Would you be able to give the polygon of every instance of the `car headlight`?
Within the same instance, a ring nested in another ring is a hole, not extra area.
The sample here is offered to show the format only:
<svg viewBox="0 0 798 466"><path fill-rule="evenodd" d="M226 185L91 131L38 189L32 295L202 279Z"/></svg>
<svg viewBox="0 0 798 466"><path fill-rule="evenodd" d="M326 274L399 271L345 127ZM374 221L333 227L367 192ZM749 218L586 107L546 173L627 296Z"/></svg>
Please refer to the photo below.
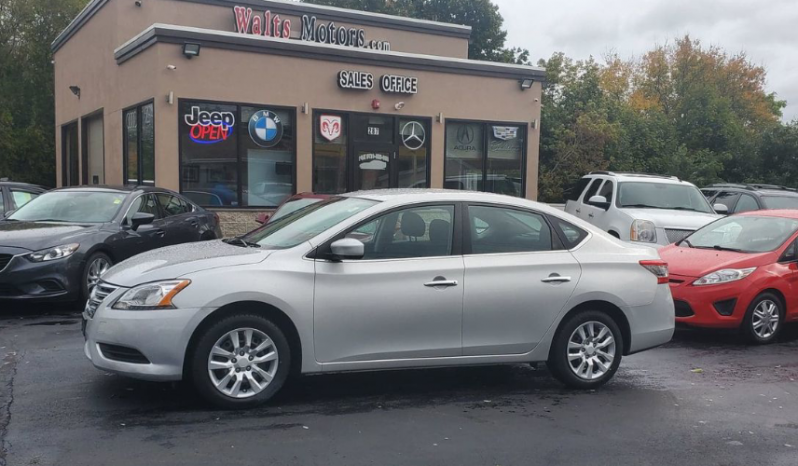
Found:
<svg viewBox="0 0 798 466"><path fill-rule="evenodd" d="M31 253L26 256L31 262L43 262L55 260L67 257L75 253L79 247L79 243L73 243L54 247Z"/></svg>
<svg viewBox="0 0 798 466"><path fill-rule="evenodd" d="M726 283L741 280L752 274L756 270L756 266L751 268L741 269L724 269L711 273L700 278L693 283L694 285L699 286Z"/></svg>
<svg viewBox="0 0 798 466"><path fill-rule="evenodd" d="M173 309L176 307L172 303L172 299L181 291L191 283L190 280L169 280L144 284L134 287L127 291L112 305L112 309L119 310L148 310Z"/></svg>
<svg viewBox="0 0 798 466"><path fill-rule="evenodd" d="M657 243L656 225L653 222L646 220L634 220L630 230L630 240L638 242Z"/></svg>

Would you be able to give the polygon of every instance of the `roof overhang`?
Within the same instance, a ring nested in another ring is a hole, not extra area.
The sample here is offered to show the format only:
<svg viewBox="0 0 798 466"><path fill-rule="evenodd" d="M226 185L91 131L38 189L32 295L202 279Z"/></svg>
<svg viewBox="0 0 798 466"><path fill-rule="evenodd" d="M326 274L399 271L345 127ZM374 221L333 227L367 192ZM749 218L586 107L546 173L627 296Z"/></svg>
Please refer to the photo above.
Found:
<svg viewBox="0 0 798 466"><path fill-rule="evenodd" d="M222 31L164 24L154 24L115 50L114 57L120 65L157 43L183 44L187 42L198 43L203 47L241 51L347 63L469 75L514 79L532 79L542 82L545 78L545 70L538 67L416 54L380 51L287 39L281 39Z"/></svg>
<svg viewBox="0 0 798 466"><path fill-rule="evenodd" d="M374 13L365 11L345 9L336 7L284 0L178 0L181 1L231 7L238 5L251 7L257 10L269 10L276 14L299 16L306 15L322 15L324 20L337 21L365 26L379 27L467 39L471 36L472 28L468 26ZM51 45L53 53L61 47L89 20L110 0L92 0L55 39Z"/></svg>

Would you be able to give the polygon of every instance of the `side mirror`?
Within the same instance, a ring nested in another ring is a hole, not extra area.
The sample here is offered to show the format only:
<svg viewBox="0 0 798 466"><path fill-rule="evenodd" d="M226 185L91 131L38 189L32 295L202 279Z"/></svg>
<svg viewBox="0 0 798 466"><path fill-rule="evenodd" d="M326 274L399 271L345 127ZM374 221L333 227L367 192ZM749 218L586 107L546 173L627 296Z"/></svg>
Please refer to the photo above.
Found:
<svg viewBox="0 0 798 466"><path fill-rule="evenodd" d="M355 260L363 258L365 254L365 246L361 241L351 238L346 238L335 241L331 245L331 251L335 260Z"/></svg>
<svg viewBox="0 0 798 466"><path fill-rule="evenodd" d="M135 231L141 226L144 225L152 224L155 218L153 214L146 213L140 212L136 212L131 220L131 229Z"/></svg>
<svg viewBox="0 0 798 466"><path fill-rule="evenodd" d="M717 203L719 204L714 204L713 207L714 211L718 214L724 215L728 215L729 211L727 206L722 204Z"/></svg>
<svg viewBox="0 0 798 466"><path fill-rule="evenodd" d="M609 209L610 204L606 198L606 197L598 195L594 195L589 199L588 203L597 207L602 208L606 210Z"/></svg>
<svg viewBox="0 0 798 466"><path fill-rule="evenodd" d="M270 215L265 213L260 213L256 218L256 222L262 225L263 225L267 224L271 216Z"/></svg>

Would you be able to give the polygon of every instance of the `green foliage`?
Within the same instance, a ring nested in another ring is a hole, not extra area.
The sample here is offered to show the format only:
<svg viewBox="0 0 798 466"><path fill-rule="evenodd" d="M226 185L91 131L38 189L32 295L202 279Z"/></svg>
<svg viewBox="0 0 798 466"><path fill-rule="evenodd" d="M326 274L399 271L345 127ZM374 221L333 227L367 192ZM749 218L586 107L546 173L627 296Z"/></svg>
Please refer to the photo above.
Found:
<svg viewBox="0 0 798 466"><path fill-rule="evenodd" d="M53 186L55 182L54 149L55 140L54 126L53 70L51 60L50 43L84 5L86 0L0 0L0 176L8 176L19 180Z"/></svg>
<svg viewBox="0 0 798 466"><path fill-rule="evenodd" d="M744 54L730 55L716 47L704 48L700 42L685 36L670 46L657 47L638 60L623 61L616 56L607 56L601 64L593 60L573 61L559 52L538 64L547 68L548 79L543 98L540 173L540 200L559 203L577 179L589 171L606 169L674 175L700 185L719 181L780 183L794 186L798 169L793 168L798 160L798 124L784 125L779 122L785 103L764 90L766 73L763 68L750 63Z"/></svg>

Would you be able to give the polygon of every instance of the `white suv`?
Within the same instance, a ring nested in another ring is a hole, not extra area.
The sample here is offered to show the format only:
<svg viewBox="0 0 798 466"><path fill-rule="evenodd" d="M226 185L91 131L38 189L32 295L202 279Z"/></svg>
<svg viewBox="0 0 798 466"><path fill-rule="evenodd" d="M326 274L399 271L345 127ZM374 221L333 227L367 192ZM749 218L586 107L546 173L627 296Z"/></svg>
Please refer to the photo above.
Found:
<svg viewBox="0 0 798 466"><path fill-rule="evenodd" d="M566 206L566 211L608 232L619 239L658 247L680 241L699 228L719 218L705 197L695 185L672 177L652 175L605 172L594 172L582 178L570 193Z"/></svg>

